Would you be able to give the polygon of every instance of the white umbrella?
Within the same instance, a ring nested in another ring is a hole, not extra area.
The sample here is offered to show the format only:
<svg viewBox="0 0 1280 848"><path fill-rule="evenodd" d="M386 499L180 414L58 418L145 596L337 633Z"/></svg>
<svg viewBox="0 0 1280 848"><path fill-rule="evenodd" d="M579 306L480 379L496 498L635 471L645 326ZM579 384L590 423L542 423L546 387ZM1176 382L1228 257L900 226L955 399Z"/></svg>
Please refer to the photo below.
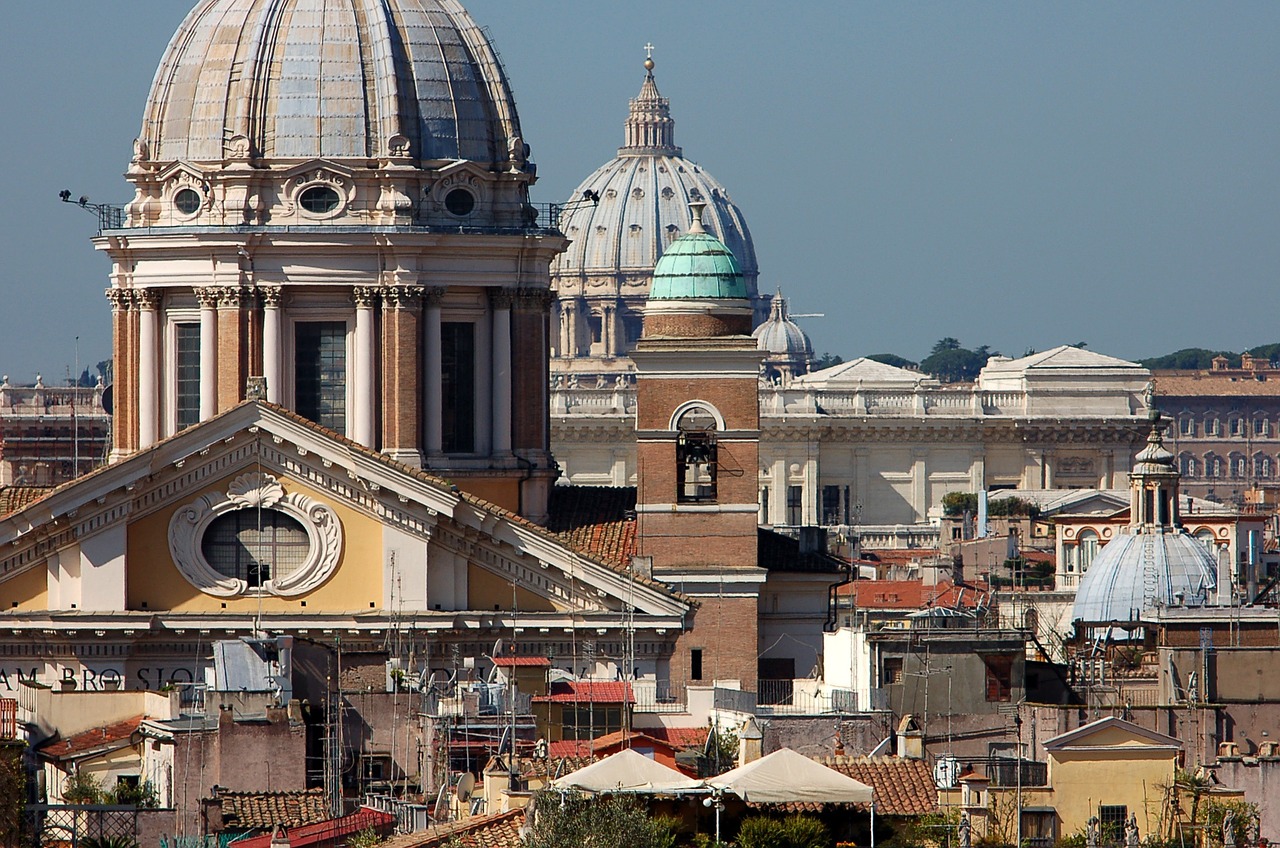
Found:
<svg viewBox="0 0 1280 848"><path fill-rule="evenodd" d="M553 789L577 790L595 793L625 792L655 794L673 794L686 793L706 788L703 783L655 761L631 749L625 749L615 754L555 780L550 784Z"/></svg>

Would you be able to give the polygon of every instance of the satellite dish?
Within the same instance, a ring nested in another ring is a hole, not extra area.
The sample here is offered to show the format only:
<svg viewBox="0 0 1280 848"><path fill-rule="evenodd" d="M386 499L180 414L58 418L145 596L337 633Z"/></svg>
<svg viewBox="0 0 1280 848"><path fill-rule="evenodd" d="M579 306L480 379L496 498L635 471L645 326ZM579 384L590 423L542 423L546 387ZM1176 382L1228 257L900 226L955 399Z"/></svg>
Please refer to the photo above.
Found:
<svg viewBox="0 0 1280 848"><path fill-rule="evenodd" d="M469 773L465 773L460 777L456 786L456 796L460 802L465 802L469 800L475 788L475 778L473 774Z"/></svg>
<svg viewBox="0 0 1280 848"><path fill-rule="evenodd" d="M503 643L501 637L495 641L493 649L491 655L494 658L501 656L502 648Z"/></svg>

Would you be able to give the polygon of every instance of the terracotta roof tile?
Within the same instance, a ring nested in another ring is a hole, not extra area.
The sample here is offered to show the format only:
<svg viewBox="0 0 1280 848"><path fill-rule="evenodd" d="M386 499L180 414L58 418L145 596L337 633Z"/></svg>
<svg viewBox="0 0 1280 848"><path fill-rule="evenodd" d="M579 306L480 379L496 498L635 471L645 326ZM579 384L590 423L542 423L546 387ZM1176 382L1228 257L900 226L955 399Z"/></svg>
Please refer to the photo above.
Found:
<svg viewBox="0 0 1280 848"><path fill-rule="evenodd" d="M143 721L145 716L139 715L129 719L85 731L45 745L40 748L41 755L53 759L71 759L105 747L121 747L120 743L128 743Z"/></svg>
<svg viewBox="0 0 1280 848"><path fill-rule="evenodd" d="M1232 370L1224 372L1189 371L1155 372L1153 378L1158 406L1167 406L1167 399L1193 397L1249 396L1260 397L1280 397L1280 374L1275 371L1259 372L1267 378L1260 380L1253 373L1240 370ZM1166 407L1165 412L1176 411Z"/></svg>
<svg viewBox="0 0 1280 848"><path fill-rule="evenodd" d="M280 825L290 828L330 820L331 816L322 788L297 792L273 792L257 793L224 791L220 794L224 822L229 826L241 829L265 829Z"/></svg>
<svg viewBox="0 0 1280 848"><path fill-rule="evenodd" d="M938 810L938 794L931 771L925 761L887 757L883 758L847 757L825 757L818 762L874 788L876 814L904 816L922 815Z"/></svg>
<svg viewBox="0 0 1280 848"><path fill-rule="evenodd" d="M493 664L497 667L529 667L548 668L552 665L550 659L546 657L516 656L500 656L493 659Z"/></svg>
<svg viewBox="0 0 1280 848"><path fill-rule="evenodd" d="M635 511L636 501L636 488L629 487L555 486L552 490L549 505L549 518L547 528L573 547L619 568L630 568L632 558L637 552Z"/></svg>
<svg viewBox="0 0 1280 848"><path fill-rule="evenodd" d="M556 681L551 684L549 693L544 696L535 696L532 700L536 703L577 703L581 702L596 703L635 703L635 698L629 683L610 681L605 682L589 681Z"/></svg>
<svg viewBox="0 0 1280 848"><path fill-rule="evenodd" d="M678 751L682 750L699 749L705 746L709 731L707 727L666 727L660 728L645 729L645 733L666 742Z"/></svg>
<svg viewBox="0 0 1280 848"><path fill-rule="evenodd" d="M525 822L524 810L512 810L492 815L472 817L434 827L427 830L394 838L381 844L381 848L442 848L446 846L464 848L516 848L524 842L520 832Z"/></svg>
<svg viewBox="0 0 1280 848"><path fill-rule="evenodd" d="M319 821L287 828L287 836L291 848L304 848L311 845L331 845L345 837L372 828L384 835L393 830L396 820L393 815L363 807L354 813L338 818L329 818ZM269 848L272 836L269 832L256 836L238 840L233 843L237 848Z"/></svg>
<svg viewBox="0 0 1280 848"><path fill-rule="evenodd" d="M957 586L946 582L928 587L921 581L859 580L842 586L837 590L840 595L853 595L856 606L863 609L912 610L935 606L975 608L978 601L987 591L987 585L976 585Z"/></svg>
<svg viewBox="0 0 1280 848"><path fill-rule="evenodd" d="M48 487L12 486L0 489L0 518L25 508L34 503L54 490Z"/></svg>

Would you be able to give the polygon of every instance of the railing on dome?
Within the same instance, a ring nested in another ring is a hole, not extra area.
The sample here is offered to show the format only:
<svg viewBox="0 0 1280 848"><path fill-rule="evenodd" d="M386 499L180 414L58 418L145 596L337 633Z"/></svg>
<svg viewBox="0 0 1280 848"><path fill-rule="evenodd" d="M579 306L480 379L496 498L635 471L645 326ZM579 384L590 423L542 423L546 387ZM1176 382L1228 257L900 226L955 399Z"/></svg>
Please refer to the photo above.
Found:
<svg viewBox="0 0 1280 848"><path fill-rule="evenodd" d="M466 217L454 215L444 210L420 210L408 226L459 233L494 233L561 232L561 222L566 213L572 210L574 204L542 203L526 203L520 207L496 214L479 207ZM126 226L125 206L119 205L90 203L83 197L84 202L65 200L97 214L99 222L98 236L106 231L122 229ZM338 225L360 225L367 223L358 215L346 220L340 221ZM246 229L249 225L237 225L236 229ZM285 225L282 229L289 230L291 226Z"/></svg>

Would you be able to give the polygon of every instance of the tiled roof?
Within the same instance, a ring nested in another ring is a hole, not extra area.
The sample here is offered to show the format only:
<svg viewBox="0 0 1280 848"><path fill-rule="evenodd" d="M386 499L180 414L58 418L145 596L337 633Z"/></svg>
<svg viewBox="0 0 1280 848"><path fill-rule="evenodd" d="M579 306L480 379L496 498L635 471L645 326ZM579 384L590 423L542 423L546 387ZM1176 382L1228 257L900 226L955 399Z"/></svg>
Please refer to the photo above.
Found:
<svg viewBox="0 0 1280 848"><path fill-rule="evenodd" d="M551 492L547 528L571 546L618 568L630 568L632 559L637 550L635 511L636 503L636 488L630 487L554 486Z"/></svg>
<svg viewBox="0 0 1280 848"><path fill-rule="evenodd" d="M644 733L665 741L678 751L692 749L699 749L705 746L709 730L707 727L667 727L646 729Z"/></svg>
<svg viewBox="0 0 1280 848"><path fill-rule="evenodd" d="M455 848L518 848L523 842L520 831L525 822L524 810L512 810L492 815L472 817L430 828L426 830L393 838L381 844L380 848Z"/></svg>
<svg viewBox="0 0 1280 848"><path fill-rule="evenodd" d="M552 665L550 659L546 657L514 656L500 656L493 659L493 664L497 667L527 667L548 668Z"/></svg>
<svg viewBox="0 0 1280 848"><path fill-rule="evenodd" d="M618 731L600 736L593 740L562 740L549 743L548 751L551 759L582 758L588 762L598 752L630 742L632 747L644 744L646 740L668 747L674 752L692 749L700 749L705 745L708 732L707 727L677 728L662 727L628 731Z"/></svg>
<svg viewBox="0 0 1280 848"><path fill-rule="evenodd" d="M634 703L635 699L630 684L625 682L567 681L556 681L551 684L549 693L544 696L535 696L532 700L536 703L577 703L581 702L608 703Z"/></svg>
<svg viewBox="0 0 1280 848"><path fill-rule="evenodd" d="M11 486L0 489L0 518L20 510L39 500L54 490L47 487Z"/></svg>
<svg viewBox="0 0 1280 848"><path fill-rule="evenodd" d="M332 818L298 826L288 827L286 834L291 848L304 848L311 845L331 845L345 837L371 828L385 835L393 829L396 822L395 815L366 808L362 808L354 813L336 819ZM269 848L272 837L271 832L238 840L233 843L238 848Z"/></svg>
<svg viewBox="0 0 1280 848"><path fill-rule="evenodd" d="M859 580L839 587L838 592L842 595L853 595L856 606L863 609L913 610L934 606L974 608L988 589L985 585L956 586L946 582L928 586L919 581Z"/></svg>
<svg viewBox="0 0 1280 848"><path fill-rule="evenodd" d="M40 747L41 755L48 758L62 760L76 758L97 750L117 748L127 744L144 720L144 716L139 715L129 719L82 732L61 740Z"/></svg>
<svg viewBox="0 0 1280 848"><path fill-rule="evenodd" d="M1280 397L1280 372L1260 372L1267 377L1261 381L1252 373L1238 370L1223 372L1192 371L1156 372L1153 376L1157 407L1169 398L1188 397L1249 396L1262 397ZM1165 412L1176 412L1165 404Z"/></svg>
<svg viewBox="0 0 1280 848"><path fill-rule="evenodd" d="M876 814L903 816L923 815L938 810L938 794L931 771L924 761L892 757L874 758L837 756L817 760L825 765L873 788Z"/></svg>
<svg viewBox="0 0 1280 848"><path fill-rule="evenodd" d="M538 758L522 761L521 776L528 778L548 778L553 779L573 772L597 761L601 757L594 757L578 750L578 746L590 745L588 741L578 742L568 740L561 742L552 742L549 746L549 756L545 758Z"/></svg>
<svg viewBox="0 0 1280 848"><path fill-rule="evenodd" d="M223 820L226 825L240 829L267 829L280 825L291 828L330 820L331 816L323 789L313 789L304 791L252 793L224 791L220 793Z"/></svg>

